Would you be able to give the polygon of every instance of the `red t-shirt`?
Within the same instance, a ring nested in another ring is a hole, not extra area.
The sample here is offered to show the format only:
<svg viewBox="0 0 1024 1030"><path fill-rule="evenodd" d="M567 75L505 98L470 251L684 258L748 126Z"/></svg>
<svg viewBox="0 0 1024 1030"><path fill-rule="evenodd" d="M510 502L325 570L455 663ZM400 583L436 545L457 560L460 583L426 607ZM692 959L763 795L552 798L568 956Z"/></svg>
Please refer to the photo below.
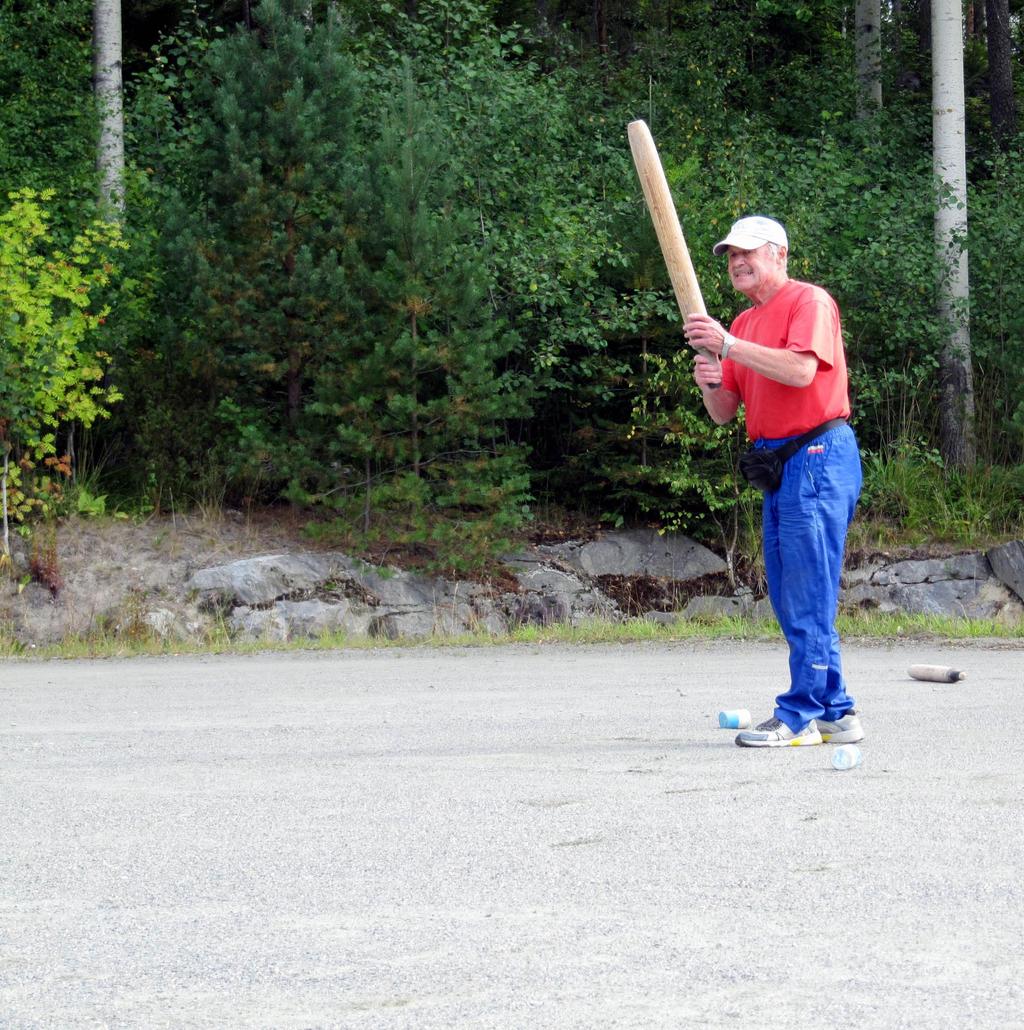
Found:
<svg viewBox="0 0 1024 1030"><path fill-rule="evenodd" d="M850 416L846 361L838 308L831 296L821 287L790 279L769 301L739 313L729 329L739 339L774 348L814 353L818 359L818 369L812 382L806 387L794 387L781 384L728 359L723 362L722 388L738 393L745 406L747 432L751 439L774 439L799 435L830 419Z"/></svg>

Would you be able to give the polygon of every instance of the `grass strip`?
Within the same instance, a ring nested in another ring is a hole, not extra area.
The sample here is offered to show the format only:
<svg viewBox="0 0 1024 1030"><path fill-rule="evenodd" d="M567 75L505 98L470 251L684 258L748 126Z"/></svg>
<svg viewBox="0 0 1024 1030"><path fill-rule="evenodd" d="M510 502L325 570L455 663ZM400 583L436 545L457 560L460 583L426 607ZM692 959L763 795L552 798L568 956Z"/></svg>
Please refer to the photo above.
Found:
<svg viewBox="0 0 1024 1030"><path fill-rule="evenodd" d="M682 619L666 624L639 618L617 622L594 620L575 625L560 623L547 626L527 625L498 636L483 631L394 639L328 633L316 638L303 637L287 640L234 640L222 626L201 638L167 639L146 631L128 635L98 634L71 637L52 645L26 645L9 637L0 636L0 657L11 660L121 658L125 657L315 651L376 650L393 648L484 647L503 645L585 645L724 640L779 642L783 639L776 623L731 616ZM837 624L841 636L846 641L891 642L902 640L1024 642L1024 624L1005 625L994 620L870 612L840 615Z"/></svg>

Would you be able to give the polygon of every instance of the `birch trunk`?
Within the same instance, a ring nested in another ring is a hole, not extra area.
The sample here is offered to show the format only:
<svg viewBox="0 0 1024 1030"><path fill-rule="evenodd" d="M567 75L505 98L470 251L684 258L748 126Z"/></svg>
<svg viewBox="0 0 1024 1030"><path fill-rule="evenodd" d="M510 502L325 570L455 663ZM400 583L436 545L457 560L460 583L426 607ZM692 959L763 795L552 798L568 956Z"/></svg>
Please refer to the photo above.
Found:
<svg viewBox="0 0 1024 1030"><path fill-rule="evenodd" d="M97 151L97 165L101 206L120 221L124 216L124 140L122 74L122 33L120 0L93 0L93 47L94 91L99 109L100 127Z"/></svg>
<svg viewBox="0 0 1024 1030"><path fill-rule="evenodd" d="M945 327L940 357L941 373L940 449L947 466L964 469L975 463L975 417L968 304L967 195L962 7L961 0L932 0L933 126L933 171L937 190L934 226L934 234L939 271L939 313Z"/></svg>
<svg viewBox="0 0 1024 1030"><path fill-rule="evenodd" d="M855 15L856 64L858 89L857 98L857 118L863 119L882 107L881 55L880 27L881 23L881 0L857 0Z"/></svg>

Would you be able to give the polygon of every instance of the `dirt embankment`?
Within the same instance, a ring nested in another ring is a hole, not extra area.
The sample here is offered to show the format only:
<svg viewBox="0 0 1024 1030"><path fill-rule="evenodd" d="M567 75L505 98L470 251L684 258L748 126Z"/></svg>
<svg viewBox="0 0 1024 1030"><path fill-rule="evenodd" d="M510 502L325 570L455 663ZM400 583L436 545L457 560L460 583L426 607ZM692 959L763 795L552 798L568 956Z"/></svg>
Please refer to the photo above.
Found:
<svg viewBox="0 0 1024 1030"><path fill-rule="evenodd" d="M305 535L300 521L286 512L261 512L248 516L229 510L209 517L201 514L152 516L142 520L73 517L51 526L38 527L29 538L12 534L12 566L0 580L0 634L26 642L51 643L70 635L130 629L132 623L154 608L164 608L187 622L190 614L185 600L185 585L195 570L257 554L318 550L323 546Z"/></svg>

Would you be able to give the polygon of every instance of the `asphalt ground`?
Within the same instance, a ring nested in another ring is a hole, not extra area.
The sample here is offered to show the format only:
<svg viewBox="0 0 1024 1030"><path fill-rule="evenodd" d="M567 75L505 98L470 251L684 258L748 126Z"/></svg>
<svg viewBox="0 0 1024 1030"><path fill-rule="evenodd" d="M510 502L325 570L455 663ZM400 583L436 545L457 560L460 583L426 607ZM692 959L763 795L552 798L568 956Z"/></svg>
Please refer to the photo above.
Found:
<svg viewBox="0 0 1024 1030"><path fill-rule="evenodd" d="M811 1027L1004 1028L1024 1026L1024 726L1024 648L922 644L846 647L846 672L866 728L861 767L840 773L830 767L831 746L741 750L717 723L719 709L744 707L766 718L787 666L781 644L710 644L515 647L0 664L0 1027L155 1027L382 1028ZM911 681L905 670L916 661L956 665L968 673L957 685Z"/></svg>

